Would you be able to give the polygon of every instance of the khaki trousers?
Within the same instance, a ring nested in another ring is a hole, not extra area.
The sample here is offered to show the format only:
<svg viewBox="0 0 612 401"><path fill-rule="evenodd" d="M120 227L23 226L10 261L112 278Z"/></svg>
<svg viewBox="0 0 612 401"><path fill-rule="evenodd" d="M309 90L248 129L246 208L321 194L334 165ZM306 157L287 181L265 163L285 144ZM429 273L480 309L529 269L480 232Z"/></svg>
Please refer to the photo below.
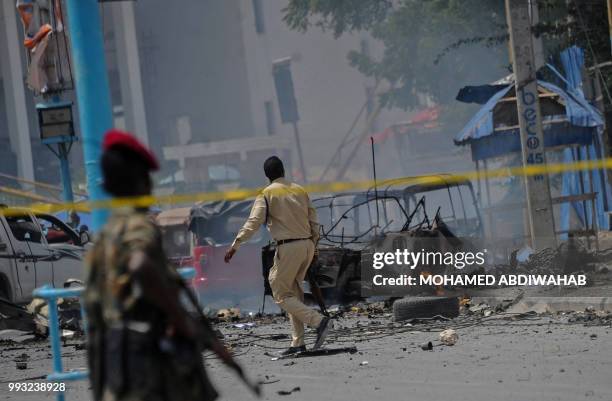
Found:
<svg viewBox="0 0 612 401"><path fill-rule="evenodd" d="M275 254L273 266L269 274L269 280L275 302L288 313L292 328L292 341L291 346L295 347L304 345L304 324L317 328L324 316L303 304L304 296L302 283L314 256L314 243L310 240L300 240L278 246Z"/></svg>

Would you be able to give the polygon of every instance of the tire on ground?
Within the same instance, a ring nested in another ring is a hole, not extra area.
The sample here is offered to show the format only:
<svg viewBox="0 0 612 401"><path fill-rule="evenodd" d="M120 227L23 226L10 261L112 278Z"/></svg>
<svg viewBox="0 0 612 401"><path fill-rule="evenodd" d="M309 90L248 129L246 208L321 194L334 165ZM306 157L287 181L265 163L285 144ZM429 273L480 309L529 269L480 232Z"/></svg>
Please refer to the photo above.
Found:
<svg viewBox="0 0 612 401"><path fill-rule="evenodd" d="M409 297L396 300L393 304L393 313L394 321L400 321L418 318L431 318L437 316L443 316L449 318L457 317L459 314L459 302L458 298L450 297Z"/></svg>

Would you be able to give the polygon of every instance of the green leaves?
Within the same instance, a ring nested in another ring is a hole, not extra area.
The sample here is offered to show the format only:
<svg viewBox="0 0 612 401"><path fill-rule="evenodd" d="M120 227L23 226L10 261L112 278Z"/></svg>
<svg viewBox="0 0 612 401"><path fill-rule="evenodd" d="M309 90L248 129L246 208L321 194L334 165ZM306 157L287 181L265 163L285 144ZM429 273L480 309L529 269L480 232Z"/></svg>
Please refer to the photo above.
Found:
<svg viewBox="0 0 612 401"><path fill-rule="evenodd" d="M504 0L290 0L284 11L284 19L290 28L301 31L314 27L332 32L336 38L346 33L367 31L373 40L382 44L382 53L376 57L360 50L353 50L347 55L349 63L365 75L390 82L392 89L383 98L387 107L413 108L421 106L418 99L431 99L442 105L451 105L458 90L465 85L491 82L507 74L509 61L507 45L508 36L506 24ZM542 35L549 55L576 43L586 50L587 66L610 59L610 52L605 0L570 1L568 6L566 0L538 0L540 22L535 28L536 33ZM608 79L608 86L612 88L612 79Z"/></svg>
<svg viewBox="0 0 612 401"><path fill-rule="evenodd" d="M326 30L331 30L335 37L340 37L343 33L371 29L373 25L383 20L392 6L392 0L291 0L288 5L283 11L285 15L284 20L292 30L305 31L313 25Z"/></svg>
<svg viewBox="0 0 612 401"><path fill-rule="evenodd" d="M382 43L383 51L377 58L356 49L348 54L349 63L365 75L388 81L393 88L383 98L387 107L413 108L420 106L418 99L429 97L442 104L453 99L460 86L467 84L471 76L478 75L479 79L494 79L503 73L503 66L508 57L499 59L502 53L494 49L488 50L480 41L468 42L469 38L479 35L483 36L500 29L503 35L503 0L402 0L398 1L374 0L291 0L285 11L285 20L292 29L304 31L313 26L332 31L335 37L357 31L368 31L374 41ZM469 44L477 44L486 56L478 57L472 52L460 49ZM491 60L500 59L500 62L482 63L483 58ZM496 42L489 47L500 47Z"/></svg>

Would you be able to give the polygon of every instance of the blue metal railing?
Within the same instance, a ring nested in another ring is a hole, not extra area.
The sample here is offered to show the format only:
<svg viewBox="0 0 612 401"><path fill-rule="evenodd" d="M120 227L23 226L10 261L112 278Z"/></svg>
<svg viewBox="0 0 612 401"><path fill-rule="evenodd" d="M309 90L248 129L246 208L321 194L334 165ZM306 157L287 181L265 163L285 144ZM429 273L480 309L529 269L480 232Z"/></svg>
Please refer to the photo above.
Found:
<svg viewBox="0 0 612 401"><path fill-rule="evenodd" d="M48 284L33 291L33 297L45 299L48 305L48 311L49 337L51 345L53 368L53 372L47 376L47 380L53 382L60 382L84 380L88 378L88 371L84 369L64 372L61 354L61 337L57 304L57 298L81 298L84 288L64 289L55 289ZM194 278L196 273L194 268L182 268L178 270L181 276L185 280L190 280ZM83 327L86 328L86 317L83 305L81 301L81 311L83 322ZM65 396L64 391L58 391L57 396L57 401L65 401Z"/></svg>

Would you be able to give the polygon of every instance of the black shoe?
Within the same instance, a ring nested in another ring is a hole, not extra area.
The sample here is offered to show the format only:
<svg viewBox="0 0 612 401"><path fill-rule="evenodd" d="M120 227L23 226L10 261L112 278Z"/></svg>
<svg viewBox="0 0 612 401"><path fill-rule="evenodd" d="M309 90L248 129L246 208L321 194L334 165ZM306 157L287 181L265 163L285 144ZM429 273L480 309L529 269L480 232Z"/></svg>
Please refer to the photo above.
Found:
<svg viewBox="0 0 612 401"><path fill-rule="evenodd" d="M281 356L286 356L306 351L306 347L305 345L301 345L303 346L290 347L286 350L281 352Z"/></svg>
<svg viewBox="0 0 612 401"><path fill-rule="evenodd" d="M329 317L324 317L321 322L318 328L317 329L317 337L315 345L313 346L313 350L316 350L320 348L323 344L325 340L325 339L333 325L332 322Z"/></svg>

